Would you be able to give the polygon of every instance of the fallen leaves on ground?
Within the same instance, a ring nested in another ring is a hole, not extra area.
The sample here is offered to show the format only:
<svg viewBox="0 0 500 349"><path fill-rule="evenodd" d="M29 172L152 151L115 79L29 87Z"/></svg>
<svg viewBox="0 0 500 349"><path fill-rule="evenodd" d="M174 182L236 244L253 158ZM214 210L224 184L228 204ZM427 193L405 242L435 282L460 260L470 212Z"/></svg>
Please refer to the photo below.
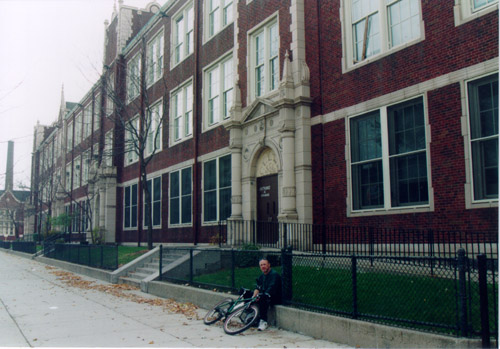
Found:
<svg viewBox="0 0 500 349"><path fill-rule="evenodd" d="M141 304L148 304L154 306L159 306L173 313L182 314L189 318L199 319L197 312L198 307L191 303L181 303L177 302L172 299L152 298L146 298L133 293L127 293L123 291L136 291L140 288L126 284L97 284L93 281L83 280L81 277L69 272L61 271L51 271L51 273L59 277L58 279L70 286L88 290L94 290L110 294L117 297L123 298Z"/></svg>

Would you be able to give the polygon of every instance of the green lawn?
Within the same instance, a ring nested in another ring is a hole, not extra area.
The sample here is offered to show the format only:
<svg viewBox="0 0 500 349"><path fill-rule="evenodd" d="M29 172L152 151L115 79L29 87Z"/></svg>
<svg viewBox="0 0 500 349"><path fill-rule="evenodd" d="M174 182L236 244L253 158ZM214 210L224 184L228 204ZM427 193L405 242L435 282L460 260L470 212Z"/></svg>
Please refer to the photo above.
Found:
<svg viewBox="0 0 500 349"><path fill-rule="evenodd" d="M128 246L118 246L118 264L119 266L124 265L145 253L149 251L146 247Z"/></svg>
<svg viewBox="0 0 500 349"><path fill-rule="evenodd" d="M430 323L435 323L450 326L456 326L457 318L456 281L452 279L417 275L374 272L357 273L357 299L358 313L374 316L378 316ZM306 304L320 307L335 311L352 313L353 309L352 278L350 269L332 268L318 268L294 266L292 278L293 302ZM255 284L255 279L260 273L259 268L240 268L235 270L235 287L253 288ZM231 271L224 270L213 274L203 275L194 278L195 282L231 287ZM472 325L474 329L480 330L479 307L477 292L478 286L476 282L471 282L470 287L472 291ZM490 322L494 321L493 313L495 308L491 306ZM397 323L386 319L385 323ZM280 273L280 268L273 268Z"/></svg>

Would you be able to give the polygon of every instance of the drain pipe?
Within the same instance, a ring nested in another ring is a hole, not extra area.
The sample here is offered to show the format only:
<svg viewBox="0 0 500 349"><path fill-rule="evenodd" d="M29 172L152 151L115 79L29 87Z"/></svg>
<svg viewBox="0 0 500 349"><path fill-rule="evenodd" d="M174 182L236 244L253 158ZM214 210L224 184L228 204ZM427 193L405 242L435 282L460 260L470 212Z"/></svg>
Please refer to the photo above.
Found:
<svg viewBox="0 0 500 349"><path fill-rule="evenodd" d="M193 176L193 212L194 210L193 219L193 241L194 245L198 245L199 234L200 218L201 210L198 212L198 193L201 187L201 183L198 178L198 102L198 97L199 99L198 91L199 49L199 17L200 9L199 0L195 0L194 3L194 41L194 62L193 85L193 139L194 153Z"/></svg>

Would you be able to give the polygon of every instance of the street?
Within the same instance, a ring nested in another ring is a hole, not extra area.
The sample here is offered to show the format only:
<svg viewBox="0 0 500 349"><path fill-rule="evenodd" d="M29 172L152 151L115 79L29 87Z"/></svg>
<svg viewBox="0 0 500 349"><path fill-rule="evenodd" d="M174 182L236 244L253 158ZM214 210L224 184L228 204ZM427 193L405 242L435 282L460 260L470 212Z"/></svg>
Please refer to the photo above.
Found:
<svg viewBox="0 0 500 349"><path fill-rule="evenodd" d="M0 346L6 347L328 347L349 348L347 346L320 340L272 327L266 331L260 332L253 328L240 335L230 336L225 334L220 324L206 327L201 320L207 310L197 308L191 304L182 304L146 294L125 285L113 285L75 274L28 259L0 251L0 336Z"/></svg>

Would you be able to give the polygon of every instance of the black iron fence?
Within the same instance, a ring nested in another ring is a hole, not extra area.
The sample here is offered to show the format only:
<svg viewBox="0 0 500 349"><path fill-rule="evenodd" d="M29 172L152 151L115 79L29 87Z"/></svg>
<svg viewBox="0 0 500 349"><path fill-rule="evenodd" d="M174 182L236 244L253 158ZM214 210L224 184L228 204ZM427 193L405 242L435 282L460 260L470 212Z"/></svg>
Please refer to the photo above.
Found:
<svg viewBox="0 0 500 349"><path fill-rule="evenodd" d="M498 232L477 232L422 230L413 230L366 227L277 222L267 222L234 220L220 221L218 235L215 242L222 246L235 247L252 244L267 248L274 248L281 249L291 245L295 251L326 254L347 255L353 254L360 255L387 256L403 257L410 256L443 257L455 257L457 251L463 247L468 257L473 258L480 254L486 254L488 258L498 259Z"/></svg>
<svg viewBox="0 0 500 349"><path fill-rule="evenodd" d="M0 241L0 248L6 249L10 249L11 247L11 242L9 241Z"/></svg>
<svg viewBox="0 0 500 349"><path fill-rule="evenodd" d="M44 256L50 258L61 260L72 263L103 269L113 270L118 268L118 245L89 245L49 243L44 243Z"/></svg>
<svg viewBox="0 0 500 349"><path fill-rule="evenodd" d="M12 246L12 250L31 254L35 254L37 251L36 242L17 241L13 241L11 242Z"/></svg>
<svg viewBox="0 0 500 349"><path fill-rule="evenodd" d="M349 255L330 255L299 253L288 250L276 251L220 249L177 249L163 247L163 257L179 252L185 256L184 263L178 263L175 268L168 269L161 277L165 280L236 292L241 287L254 288L256 278L260 273L258 262L261 257L269 259L273 268L282 274L283 282L283 294L285 303L297 307L358 319L446 334L467 337L490 336L483 333L497 334L498 328L498 280L496 260L488 259L483 255L483 266L479 269L475 268L480 262L466 257L464 252L461 256L452 258Z"/></svg>

